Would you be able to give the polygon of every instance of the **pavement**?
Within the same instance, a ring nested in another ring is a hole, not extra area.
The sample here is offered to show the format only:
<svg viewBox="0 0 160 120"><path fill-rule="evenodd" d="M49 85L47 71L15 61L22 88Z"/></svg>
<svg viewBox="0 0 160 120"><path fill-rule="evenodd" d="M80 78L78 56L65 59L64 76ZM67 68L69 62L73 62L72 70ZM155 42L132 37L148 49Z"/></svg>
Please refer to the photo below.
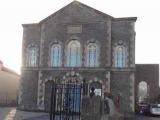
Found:
<svg viewBox="0 0 160 120"><path fill-rule="evenodd" d="M49 120L49 115L48 113L38 112L29 112L16 110L16 108L8 107L0 107L0 120ZM135 115L135 117L131 119L126 118L125 120L160 120L160 116L154 116L156 117L149 116L139 115Z"/></svg>
<svg viewBox="0 0 160 120"><path fill-rule="evenodd" d="M140 115L136 115L135 117L131 119L127 119L127 118L124 120L160 120L160 117L156 116L157 117L146 116ZM49 120L49 116L42 116L40 117L36 117L28 119L25 120ZM57 120L57 119L56 118L56 120Z"/></svg>
<svg viewBox="0 0 160 120"><path fill-rule="evenodd" d="M156 117L151 116L139 115L135 115L135 117L130 119L124 119L127 120L160 120L160 116L154 116Z"/></svg>
<svg viewBox="0 0 160 120"><path fill-rule="evenodd" d="M38 112L32 112L20 111L15 108L16 107L0 107L0 120L29 120L27 119L32 120L32 118L38 118L38 117L42 118L45 116L48 116L48 113ZM47 119L44 118L45 119L37 119L40 120L49 120Z"/></svg>
<svg viewBox="0 0 160 120"><path fill-rule="evenodd" d="M49 120L49 115L42 115L44 116L34 117L26 119L23 120Z"/></svg>

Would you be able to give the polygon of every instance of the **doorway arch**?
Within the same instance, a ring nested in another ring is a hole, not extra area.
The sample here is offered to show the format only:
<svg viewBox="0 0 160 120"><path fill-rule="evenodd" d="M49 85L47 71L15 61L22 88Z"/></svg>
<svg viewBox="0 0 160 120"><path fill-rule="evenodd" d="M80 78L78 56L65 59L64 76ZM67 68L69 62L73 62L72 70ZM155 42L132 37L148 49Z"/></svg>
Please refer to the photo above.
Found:
<svg viewBox="0 0 160 120"><path fill-rule="evenodd" d="M142 81L138 84L138 101L139 103L144 102L148 102L149 100L149 85L146 83L148 82Z"/></svg>

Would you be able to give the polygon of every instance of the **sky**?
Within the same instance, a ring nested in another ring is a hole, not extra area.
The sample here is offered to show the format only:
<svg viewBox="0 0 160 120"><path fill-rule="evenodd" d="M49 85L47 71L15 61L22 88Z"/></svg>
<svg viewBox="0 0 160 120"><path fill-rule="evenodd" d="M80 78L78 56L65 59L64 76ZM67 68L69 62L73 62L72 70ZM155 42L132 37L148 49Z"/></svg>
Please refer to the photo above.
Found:
<svg viewBox="0 0 160 120"><path fill-rule="evenodd" d="M0 54L0 58L4 63L4 65L14 70L20 74L21 62L21 53L22 41L23 31L22 24L29 23L36 23L40 21L58 10L74 0L0 0ZM145 63L160 64L160 53L159 55L160 49L160 0L78 0L81 2L96 9L97 9L114 17L138 17L137 21L135 25L136 35L136 63Z"/></svg>

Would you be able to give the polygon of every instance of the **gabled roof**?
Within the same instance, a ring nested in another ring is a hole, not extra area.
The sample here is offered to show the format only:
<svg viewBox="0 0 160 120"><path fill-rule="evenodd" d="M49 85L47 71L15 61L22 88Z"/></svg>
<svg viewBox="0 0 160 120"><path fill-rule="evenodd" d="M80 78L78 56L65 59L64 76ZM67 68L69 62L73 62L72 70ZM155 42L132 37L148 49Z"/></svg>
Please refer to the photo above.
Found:
<svg viewBox="0 0 160 120"><path fill-rule="evenodd" d="M51 18L55 19L53 18L57 18L57 16L61 16L61 18L60 19L58 18L57 20L61 20L61 19L63 16L64 18L63 13L65 13L68 9L69 13L70 14L74 13L74 10L76 10L81 13L83 13L83 15L78 14L80 18L84 18L89 16L93 16L90 18L94 19L98 19L100 22L103 18L103 20L110 19L114 21L134 21L134 23L137 19L137 17L128 17L116 18L109 15L93 8L82 3L78 1L74 0L74 1L62 8L56 12L54 13L42 20L38 23L32 23L26 24L22 24L23 27L38 25L43 23L51 19ZM72 18L74 15L76 14L72 15ZM88 12L89 14L86 13ZM84 14L85 12L85 16Z"/></svg>
<svg viewBox="0 0 160 120"><path fill-rule="evenodd" d="M10 69L4 66L2 67L2 71L6 72L6 73L18 76L21 76L13 70Z"/></svg>
<svg viewBox="0 0 160 120"><path fill-rule="evenodd" d="M77 7L81 7L93 10L94 12L95 10L95 14L96 13L103 16L104 17L106 17L113 18L113 17L109 15L97 10L82 3L78 1L74 1L72 2L59 10L56 12L52 14L46 18L39 22L42 23L47 20L50 19L50 18L55 16L59 13L63 11L69 7L74 7L72 6Z"/></svg>
<svg viewBox="0 0 160 120"><path fill-rule="evenodd" d="M0 59L0 64L2 64L1 71L2 73L2 71L7 73L10 74L18 76L21 76L15 72L15 71L8 68L4 66L2 61Z"/></svg>

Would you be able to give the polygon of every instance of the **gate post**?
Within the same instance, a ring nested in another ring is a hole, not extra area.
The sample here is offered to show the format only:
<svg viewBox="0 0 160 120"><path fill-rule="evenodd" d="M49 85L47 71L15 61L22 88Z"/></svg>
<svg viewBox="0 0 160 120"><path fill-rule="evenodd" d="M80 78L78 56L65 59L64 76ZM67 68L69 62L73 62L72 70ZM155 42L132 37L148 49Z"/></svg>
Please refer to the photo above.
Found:
<svg viewBox="0 0 160 120"><path fill-rule="evenodd" d="M53 85L54 83L52 81L51 90L51 98L50 111L50 120L52 120L53 112L53 104L52 106L53 102L53 88L54 90Z"/></svg>
<svg viewBox="0 0 160 120"><path fill-rule="evenodd" d="M56 101L56 87L57 87L55 82L55 85L53 81L53 94L54 98L53 101L54 99L53 106L53 119L51 120L55 120L55 113Z"/></svg>
<svg viewBox="0 0 160 120"><path fill-rule="evenodd" d="M55 120L55 112L56 98L56 85L53 81L52 83L51 87L52 85L51 90L52 88L51 93L51 98L50 111L50 120Z"/></svg>

